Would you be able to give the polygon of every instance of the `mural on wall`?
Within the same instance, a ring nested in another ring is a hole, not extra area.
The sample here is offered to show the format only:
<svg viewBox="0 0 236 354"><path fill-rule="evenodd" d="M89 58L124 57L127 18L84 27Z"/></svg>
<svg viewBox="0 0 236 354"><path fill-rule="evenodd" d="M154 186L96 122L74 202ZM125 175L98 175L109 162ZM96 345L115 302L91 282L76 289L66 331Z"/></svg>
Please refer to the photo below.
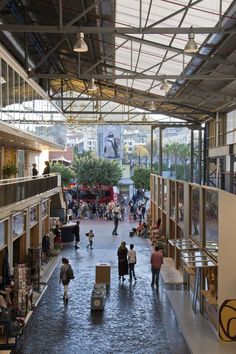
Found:
<svg viewBox="0 0 236 354"><path fill-rule="evenodd" d="M121 156L120 152L121 142L121 127L119 126L104 126L103 129L103 153L104 157L109 158L113 158L113 159L122 157Z"/></svg>
<svg viewBox="0 0 236 354"><path fill-rule="evenodd" d="M228 300L224 301L220 308L219 313L219 335L222 340L228 342L236 341L236 299L230 299L232 300Z"/></svg>

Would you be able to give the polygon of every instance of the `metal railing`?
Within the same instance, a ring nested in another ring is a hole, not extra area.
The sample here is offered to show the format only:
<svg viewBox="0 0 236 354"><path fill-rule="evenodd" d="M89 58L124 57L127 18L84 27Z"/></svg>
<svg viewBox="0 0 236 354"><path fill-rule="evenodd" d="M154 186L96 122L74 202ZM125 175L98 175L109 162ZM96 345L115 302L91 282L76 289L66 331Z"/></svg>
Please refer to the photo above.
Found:
<svg viewBox="0 0 236 354"><path fill-rule="evenodd" d="M9 205L48 191L57 187L60 185L60 184L57 172L52 174L43 176L28 177L24 177L0 180L0 208L5 207Z"/></svg>

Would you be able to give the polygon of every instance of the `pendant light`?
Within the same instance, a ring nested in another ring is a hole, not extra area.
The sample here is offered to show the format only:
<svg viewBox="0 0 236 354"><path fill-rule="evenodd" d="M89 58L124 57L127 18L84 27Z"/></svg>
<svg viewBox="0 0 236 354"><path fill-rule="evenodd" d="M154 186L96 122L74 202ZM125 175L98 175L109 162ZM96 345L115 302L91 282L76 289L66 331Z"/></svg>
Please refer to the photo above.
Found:
<svg viewBox="0 0 236 354"><path fill-rule="evenodd" d="M169 93L168 92L170 88L168 84L167 83L166 79L164 79L160 88L161 91L165 91L165 93Z"/></svg>
<svg viewBox="0 0 236 354"><path fill-rule="evenodd" d="M186 53L197 53L198 49L198 46L196 42L195 41L195 34L191 32L191 33L188 34L188 41L185 46L184 51Z"/></svg>
<svg viewBox="0 0 236 354"><path fill-rule="evenodd" d="M0 75L0 85L2 85L6 83L6 81L2 75Z"/></svg>
<svg viewBox="0 0 236 354"><path fill-rule="evenodd" d="M151 103L149 105L148 109L152 111L155 111L156 109L155 105L153 101L151 101Z"/></svg>
<svg viewBox="0 0 236 354"><path fill-rule="evenodd" d="M92 78L87 88L88 91L97 91L98 88L97 87L95 83L95 82L94 78Z"/></svg>
<svg viewBox="0 0 236 354"><path fill-rule="evenodd" d="M82 52L86 52L88 51L88 47L84 39L84 34L85 33L81 32L77 34L77 39L74 45L73 50L73 51L81 53Z"/></svg>

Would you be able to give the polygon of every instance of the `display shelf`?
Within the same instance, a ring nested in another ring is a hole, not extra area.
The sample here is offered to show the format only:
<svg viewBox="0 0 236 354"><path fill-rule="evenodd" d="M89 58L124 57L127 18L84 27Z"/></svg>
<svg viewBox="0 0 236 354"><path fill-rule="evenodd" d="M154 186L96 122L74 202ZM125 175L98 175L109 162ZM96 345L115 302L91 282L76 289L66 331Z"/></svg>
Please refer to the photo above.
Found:
<svg viewBox="0 0 236 354"><path fill-rule="evenodd" d="M236 240L233 230L236 228L236 220L235 216L236 202L236 196L232 194L219 189L203 185L168 179L152 174L151 177L151 186L157 187L152 181L158 180L158 187L155 195L158 194L158 217L163 218L162 222L165 223L166 235L169 243L168 252L168 256L173 258L176 268L184 270L188 283L188 287L195 295L195 300L199 302L200 309L205 316L210 316L215 327L219 329L219 311L226 302L235 299L236 287L234 272ZM150 199L153 200L153 190L151 189ZM164 203L162 198L165 198L165 214L163 209ZM163 185L166 185L165 195L163 192ZM229 342L233 339L228 338Z"/></svg>
<svg viewBox="0 0 236 354"><path fill-rule="evenodd" d="M40 278L41 260L41 247L33 247L28 249L28 266L30 270L31 277L31 281L34 287L34 288L39 289L40 285Z"/></svg>
<svg viewBox="0 0 236 354"><path fill-rule="evenodd" d="M218 302L215 296L213 296L209 290L202 290L201 292L204 297L209 304L212 305L218 305Z"/></svg>
<svg viewBox="0 0 236 354"><path fill-rule="evenodd" d="M40 222L36 221L30 225L30 229L37 225L37 224Z"/></svg>

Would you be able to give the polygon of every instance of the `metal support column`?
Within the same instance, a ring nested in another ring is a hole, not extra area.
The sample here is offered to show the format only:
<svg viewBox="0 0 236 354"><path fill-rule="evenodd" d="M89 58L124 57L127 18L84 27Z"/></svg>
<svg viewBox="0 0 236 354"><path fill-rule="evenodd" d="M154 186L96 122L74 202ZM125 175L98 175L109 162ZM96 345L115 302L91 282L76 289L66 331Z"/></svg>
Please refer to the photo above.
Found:
<svg viewBox="0 0 236 354"><path fill-rule="evenodd" d="M233 193L234 193L234 164L236 160L236 159L233 152L233 145L232 143L229 147L230 159L230 179L229 184L230 182L230 192Z"/></svg>
<svg viewBox="0 0 236 354"><path fill-rule="evenodd" d="M151 126L151 149L150 153L151 155L150 157L151 173L153 173L153 132L154 128L155 127Z"/></svg>
<svg viewBox="0 0 236 354"><path fill-rule="evenodd" d="M191 130L191 134L190 151L190 182L193 182L193 178L194 164L194 132L192 128Z"/></svg>
<svg viewBox="0 0 236 354"><path fill-rule="evenodd" d="M202 132L201 128L199 128L198 135L198 178L197 182L200 184L201 184L202 178Z"/></svg>
<svg viewBox="0 0 236 354"><path fill-rule="evenodd" d="M159 131L159 175L162 176L163 165L162 160L162 129L160 126Z"/></svg>

